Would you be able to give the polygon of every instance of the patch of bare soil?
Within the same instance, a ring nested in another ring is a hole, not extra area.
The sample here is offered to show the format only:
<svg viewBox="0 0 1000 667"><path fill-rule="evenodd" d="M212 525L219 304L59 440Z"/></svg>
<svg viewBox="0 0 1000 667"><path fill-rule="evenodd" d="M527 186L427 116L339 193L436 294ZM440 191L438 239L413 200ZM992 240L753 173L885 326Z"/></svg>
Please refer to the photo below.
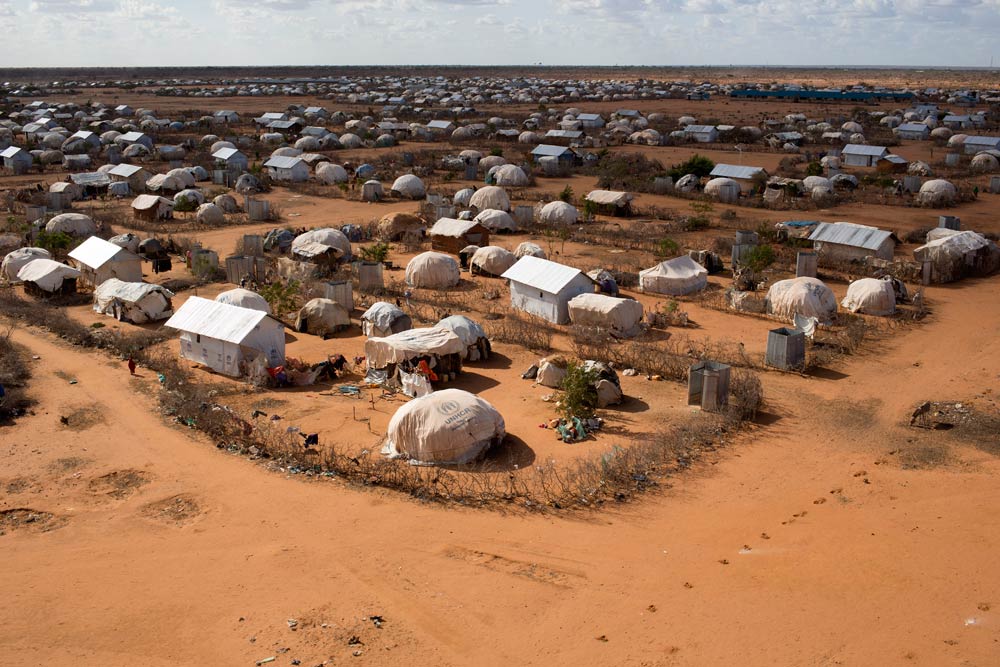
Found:
<svg viewBox="0 0 1000 667"><path fill-rule="evenodd" d="M126 469L112 472L93 479L88 484L88 489L92 494L101 495L120 500L129 497L141 487L149 483L150 477L144 470Z"/></svg>
<svg viewBox="0 0 1000 667"><path fill-rule="evenodd" d="M566 588L570 588L582 578L579 574L541 563L525 561L487 552L456 546L446 549L444 555L453 559L478 566L494 572L521 577L540 583Z"/></svg>
<svg viewBox="0 0 1000 667"><path fill-rule="evenodd" d="M918 470L934 469L954 463L954 458L948 445L940 442L912 441L899 448L897 453L899 462L903 469Z"/></svg>
<svg viewBox="0 0 1000 667"><path fill-rule="evenodd" d="M0 536L14 531L35 532L47 532L58 528L66 523L66 519L55 515L49 512L26 508L13 508L0 511Z"/></svg>
<svg viewBox="0 0 1000 667"><path fill-rule="evenodd" d="M50 471L54 473L63 473L72 471L85 466L91 461L81 457L65 457L54 460L49 466Z"/></svg>
<svg viewBox="0 0 1000 667"><path fill-rule="evenodd" d="M189 494L179 494L144 505L141 511L143 516L154 520L177 524L186 524L204 513L196 498Z"/></svg>
<svg viewBox="0 0 1000 667"><path fill-rule="evenodd" d="M946 431L950 437L961 443L971 445L994 456L1000 456L1000 413L982 410L970 402L956 401L945 401L941 402L927 401L917 406L909 418L912 427L936 431Z"/></svg>
<svg viewBox="0 0 1000 667"><path fill-rule="evenodd" d="M92 404L73 409L69 414L60 416L60 422L62 427L70 430L81 431L105 422L105 419L102 407L98 404Z"/></svg>

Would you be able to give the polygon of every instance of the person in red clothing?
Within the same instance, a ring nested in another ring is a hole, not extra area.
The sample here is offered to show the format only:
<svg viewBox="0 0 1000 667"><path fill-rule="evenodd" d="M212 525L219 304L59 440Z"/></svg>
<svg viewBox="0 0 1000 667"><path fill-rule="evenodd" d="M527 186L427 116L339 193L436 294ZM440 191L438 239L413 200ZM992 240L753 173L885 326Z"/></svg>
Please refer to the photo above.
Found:
<svg viewBox="0 0 1000 667"><path fill-rule="evenodd" d="M131 375L135 375L136 363L132 357L129 357L127 364L129 370Z"/></svg>

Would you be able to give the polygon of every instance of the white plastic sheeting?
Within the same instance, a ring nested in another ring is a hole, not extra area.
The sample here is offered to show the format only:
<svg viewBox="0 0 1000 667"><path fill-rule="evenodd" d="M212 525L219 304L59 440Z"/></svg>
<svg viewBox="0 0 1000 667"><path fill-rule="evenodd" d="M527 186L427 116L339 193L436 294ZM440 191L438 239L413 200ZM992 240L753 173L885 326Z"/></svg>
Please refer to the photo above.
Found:
<svg viewBox="0 0 1000 667"><path fill-rule="evenodd" d="M32 247L24 247L12 251L5 256L0 267L0 273L10 281L14 281L18 279L18 273L23 266L36 259L51 259L51 254L46 250L42 248Z"/></svg>
<svg viewBox="0 0 1000 667"><path fill-rule="evenodd" d="M113 278L105 281L94 292L94 311L112 316L119 320L140 324L169 317L172 313L169 300L175 295L161 285L139 282L126 282Z"/></svg>
<svg viewBox="0 0 1000 667"><path fill-rule="evenodd" d="M852 312L878 316L886 316L895 313L895 295L891 281L872 278L863 278L852 282L849 286L845 298L840 302L843 307Z"/></svg>
<svg viewBox="0 0 1000 667"><path fill-rule="evenodd" d="M689 294L704 289L707 284L707 270L688 256L684 255L661 263L639 273L639 287L644 292L676 296Z"/></svg>
<svg viewBox="0 0 1000 667"><path fill-rule="evenodd" d="M570 320L573 324L588 327L597 327L608 330L622 336L631 336L637 334L644 312L642 304L635 300L593 293L585 293L572 298L568 304Z"/></svg>
<svg viewBox="0 0 1000 667"><path fill-rule="evenodd" d="M220 293L215 299L216 302L249 309L257 310L271 315L271 308L266 299L260 295L247 289L240 288L236 288Z"/></svg>
<svg viewBox="0 0 1000 667"><path fill-rule="evenodd" d="M436 327L430 328L409 329L386 337L371 337L365 343L365 354L369 369L383 369L392 364L396 364L422 356L443 356L451 354L461 354L465 349L465 345L460 337L450 330Z"/></svg>
<svg viewBox="0 0 1000 667"><path fill-rule="evenodd" d="M442 289L455 286L460 282L460 269L456 260L449 255L440 252L428 251L415 256L407 265L405 273L405 280L408 285L419 288Z"/></svg>
<svg viewBox="0 0 1000 667"><path fill-rule="evenodd" d="M479 272L493 276L499 276L516 263L517 259L511 252L501 247L495 246L485 246L475 251L470 261L471 265L476 268Z"/></svg>
<svg viewBox="0 0 1000 667"><path fill-rule="evenodd" d="M795 315L817 318L820 323L829 323L837 312L837 303L835 295L823 282L815 278L799 277L776 282L769 288L765 301L768 314L793 322Z"/></svg>
<svg viewBox="0 0 1000 667"><path fill-rule="evenodd" d="M39 288L48 292L56 292L61 288L64 280L80 278L81 271L51 259L37 258L23 265L18 272L17 279L26 282L34 283Z"/></svg>

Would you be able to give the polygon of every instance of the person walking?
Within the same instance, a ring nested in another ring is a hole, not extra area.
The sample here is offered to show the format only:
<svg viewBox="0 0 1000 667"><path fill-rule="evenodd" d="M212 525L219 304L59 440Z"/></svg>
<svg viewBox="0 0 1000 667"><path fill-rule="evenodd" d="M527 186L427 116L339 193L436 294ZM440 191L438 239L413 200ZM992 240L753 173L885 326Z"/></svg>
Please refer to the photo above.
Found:
<svg viewBox="0 0 1000 667"><path fill-rule="evenodd" d="M135 376L136 363L134 359L130 356L127 363L128 368L131 375Z"/></svg>

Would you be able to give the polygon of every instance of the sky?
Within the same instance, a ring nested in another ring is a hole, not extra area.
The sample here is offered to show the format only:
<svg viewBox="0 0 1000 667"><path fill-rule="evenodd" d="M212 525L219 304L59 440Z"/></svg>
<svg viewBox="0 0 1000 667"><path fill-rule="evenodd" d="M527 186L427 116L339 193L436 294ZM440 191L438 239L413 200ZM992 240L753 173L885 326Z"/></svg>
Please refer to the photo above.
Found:
<svg viewBox="0 0 1000 667"><path fill-rule="evenodd" d="M0 0L0 27L5 35L0 67L228 65L725 65L811 65L990 66L992 56L1000 67L1000 0L531 0L133 0Z"/></svg>

